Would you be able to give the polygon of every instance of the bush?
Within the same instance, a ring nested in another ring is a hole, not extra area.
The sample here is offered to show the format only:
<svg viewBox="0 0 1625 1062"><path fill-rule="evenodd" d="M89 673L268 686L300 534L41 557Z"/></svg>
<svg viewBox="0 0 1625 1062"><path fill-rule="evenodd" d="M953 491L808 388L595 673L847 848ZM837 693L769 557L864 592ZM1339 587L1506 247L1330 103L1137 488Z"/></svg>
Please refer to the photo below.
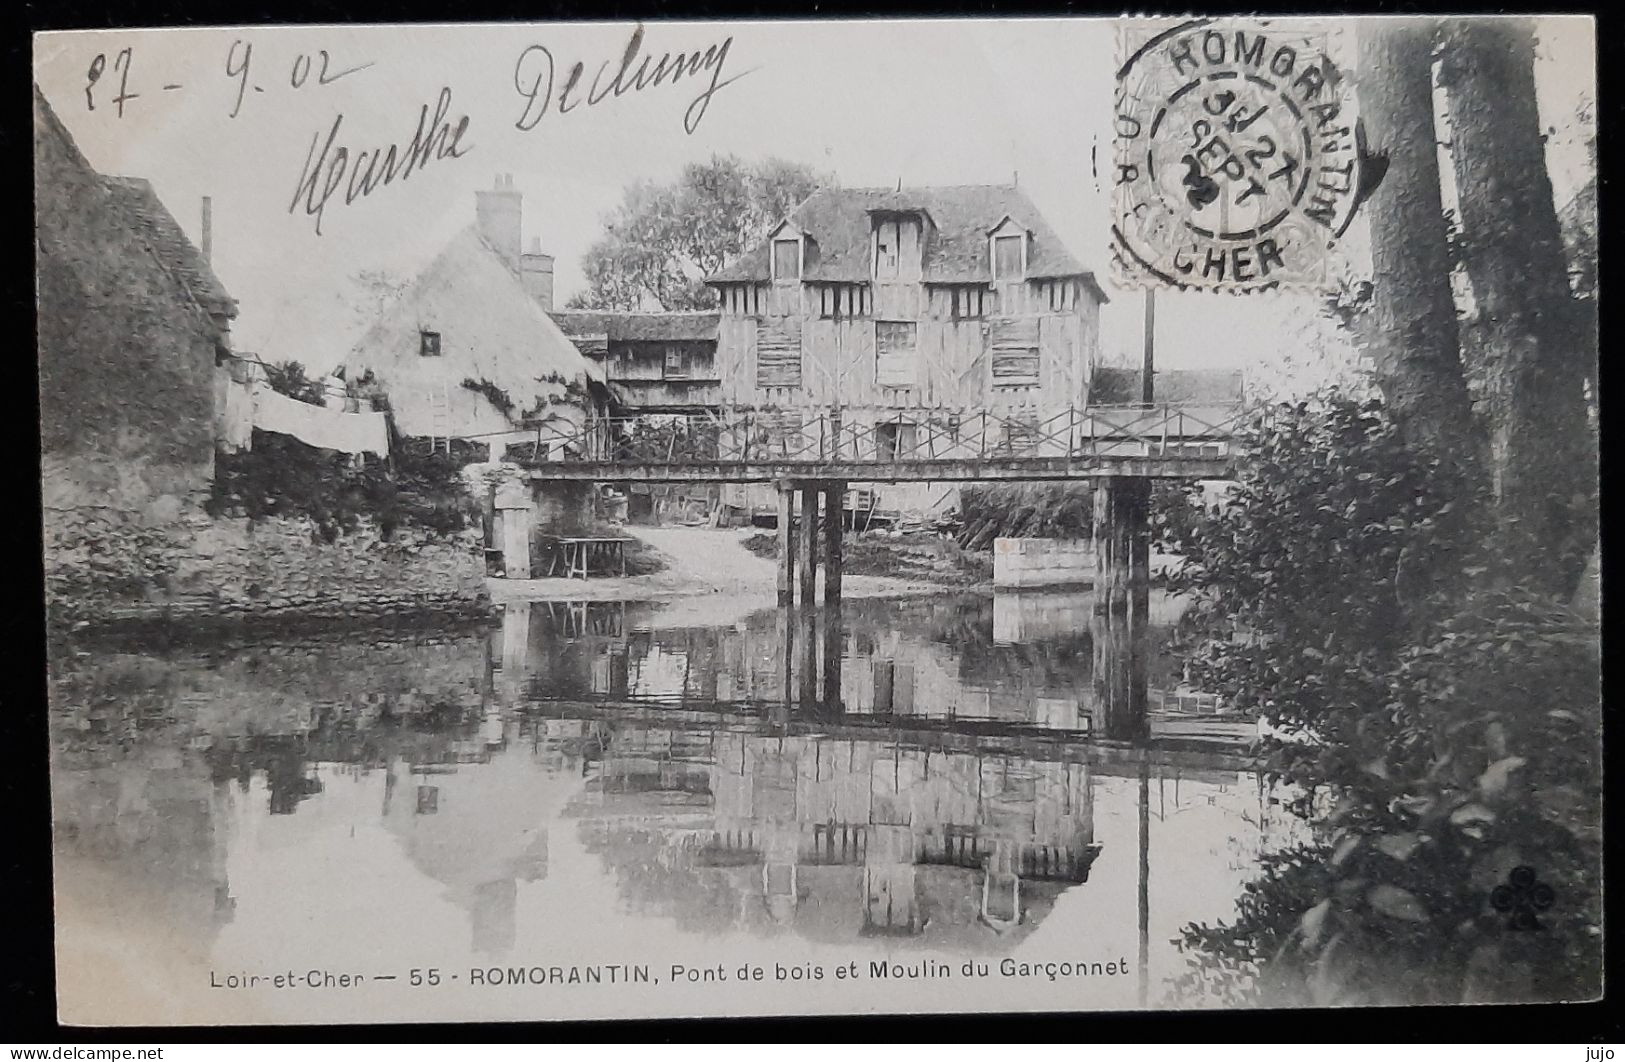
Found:
<svg viewBox="0 0 1625 1062"><path fill-rule="evenodd" d="M1194 597L1182 635L1196 646L1189 667L1198 680L1301 739L1264 743L1268 777L1291 784L1291 809L1312 825L1316 841L1272 857L1241 900L1233 924L1188 926L1180 938L1191 960L1181 988L1235 1002L1377 1004L1581 998L1600 988L1600 650L1596 634L1548 599L1484 581L1485 506L1436 463L1407 450L1381 405L1333 394L1262 416L1245 438L1251 457L1230 506L1171 536L1191 561L1174 583ZM1497 889L1525 889L1523 866L1555 893L1547 933L1515 932L1494 902Z"/></svg>
<svg viewBox="0 0 1625 1062"><path fill-rule="evenodd" d="M355 531L364 517L375 522L387 538L398 526L412 526L436 535L451 535L469 526L477 511L461 480L464 457L409 444L396 447L390 463L368 456L358 468L350 456L317 449L288 436L255 430L251 450L217 456L215 478L206 508L211 515L240 515L254 521L272 517L304 517L311 520L325 541Z"/></svg>
<svg viewBox="0 0 1625 1062"><path fill-rule="evenodd" d="M998 484L989 486L966 487L961 490L960 527L954 538L962 548L973 550L992 550L994 539L1001 537L1084 538L1092 536L1093 494L1091 487L1070 484Z"/></svg>

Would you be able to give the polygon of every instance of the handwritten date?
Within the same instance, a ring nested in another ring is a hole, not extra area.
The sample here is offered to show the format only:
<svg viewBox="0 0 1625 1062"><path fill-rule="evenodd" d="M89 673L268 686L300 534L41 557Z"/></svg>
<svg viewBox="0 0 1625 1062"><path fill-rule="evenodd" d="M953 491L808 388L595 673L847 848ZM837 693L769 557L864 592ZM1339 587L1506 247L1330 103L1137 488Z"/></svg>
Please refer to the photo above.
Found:
<svg viewBox="0 0 1625 1062"><path fill-rule="evenodd" d="M307 83L323 86L375 65L367 62L336 70L330 53L324 48L312 53L299 53L293 58L288 73L288 84L293 89L302 89ZM265 88L252 80L253 42L240 38L234 40L227 52L225 63L226 77L237 80L236 95L229 117L237 118L248 90L263 92ZM134 62L134 48L127 47L115 53L111 66L118 75L118 93L108 101L116 108L117 117L124 117L126 103L144 95L130 89L131 68ZM98 84L106 73L109 65L106 53L97 53L86 70L85 97L88 111L96 111ZM161 87L165 92L183 89L179 83L165 83Z"/></svg>

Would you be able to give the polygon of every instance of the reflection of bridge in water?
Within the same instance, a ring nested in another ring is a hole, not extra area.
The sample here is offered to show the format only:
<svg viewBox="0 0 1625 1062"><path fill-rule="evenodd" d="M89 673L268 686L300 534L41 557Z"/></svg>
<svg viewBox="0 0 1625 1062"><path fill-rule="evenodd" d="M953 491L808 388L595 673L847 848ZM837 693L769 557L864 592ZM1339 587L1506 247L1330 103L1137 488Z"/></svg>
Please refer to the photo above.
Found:
<svg viewBox="0 0 1625 1062"><path fill-rule="evenodd" d="M1042 923L1066 890L1139 880L1142 947L1148 947L1149 859L1157 788L1167 778L1176 809L1250 799L1239 750L1168 742L1151 726L1127 725L1099 702L1103 616L1030 597L1018 608L984 599L849 603L839 611L771 610L705 627L661 628L657 610L631 604L511 609L501 629L377 645L339 640L165 657L160 668L138 656L79 661L52 680L58 703L75 706L56 732L58 844L169 897L178 923L262 919L263 888L237 895L225 871L257 881L327 881L321 838L337 813L389 845L360 844L432 879L465 921L475 953L506 954L526 934L525 888L546 878L562 822L593 857L591 875L633 912L688 931L783 933L826 943L884 938L884 947L1006 953ZM284 846L270 863L244 848L255 816L275 816ZM1158 645L1168 613L1157 604L1142 659L1155 682L1173 678ZM1138 867L1131 814L1096 821L1096 808L1133 805L1139 795ZM119 810L139 798L162 815L138 817ZM1217 837L1241 821L1232 807Z"/></svg>
<svg viewBox="0 0 1625 1062"><path fill-rule="evenodd" d="M727 893L735 918L818 937L883 934L926 946L1003 947L1031 931L1065 889L1086 883L1102 847L1095 840L1092 785L1099 775L1134 778L1144 801L1153 765L1230 782L1249 765L1243 750L1158 741L1148 725L1148 676L1171 680L1168 662L1157 650L1176 611L1162 600L1132 613L1045 607L1012 613L1012 603L979 601L851 602L839 608L767 610L725 626L650 630L625 603L511 605L505 615L497 686L544 728L550 741L580 757L589 792L572 807L592 845L647 902L682 919L682 898ZM1142 850L1142 929L1148 863Z"/></svg>

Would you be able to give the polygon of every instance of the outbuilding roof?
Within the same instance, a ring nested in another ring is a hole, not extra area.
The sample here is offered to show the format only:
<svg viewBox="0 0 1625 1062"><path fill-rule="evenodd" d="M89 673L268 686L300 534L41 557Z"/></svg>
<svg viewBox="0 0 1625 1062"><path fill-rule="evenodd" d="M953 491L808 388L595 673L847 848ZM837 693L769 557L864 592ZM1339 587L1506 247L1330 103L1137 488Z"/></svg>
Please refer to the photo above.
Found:
<svg viewBox="0 0 1625 1062"><path fill-rule="evenodd" d="M716 341L718 334L719 314L715 312L637 312L582 310L553 312L551 316L562 331L574 340L585 338L609 341Z"/></svg>

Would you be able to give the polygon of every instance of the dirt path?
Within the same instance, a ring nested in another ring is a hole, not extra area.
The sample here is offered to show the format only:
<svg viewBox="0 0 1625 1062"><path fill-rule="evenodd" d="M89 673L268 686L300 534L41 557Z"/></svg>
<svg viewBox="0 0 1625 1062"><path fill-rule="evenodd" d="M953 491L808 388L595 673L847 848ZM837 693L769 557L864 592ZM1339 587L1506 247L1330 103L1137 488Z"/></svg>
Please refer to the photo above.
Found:
<svg viewBox="0 0 1625 1062"><path fill-rule="evenodd" d="M742 614L776 603L776 563L748 552L741 542L754 530L671 527L627 527L623 531L648 543L668 558L668 568L654 575L581 580L547 578L522 581L491 579L489 583L495 601L550 600L647 600L661 598L686 598L673 606L684 613L695 612L695 620ZM887 577L847 575L843 580L843 597L909 596L939 592L942 588L934 584Z"/></svg>

